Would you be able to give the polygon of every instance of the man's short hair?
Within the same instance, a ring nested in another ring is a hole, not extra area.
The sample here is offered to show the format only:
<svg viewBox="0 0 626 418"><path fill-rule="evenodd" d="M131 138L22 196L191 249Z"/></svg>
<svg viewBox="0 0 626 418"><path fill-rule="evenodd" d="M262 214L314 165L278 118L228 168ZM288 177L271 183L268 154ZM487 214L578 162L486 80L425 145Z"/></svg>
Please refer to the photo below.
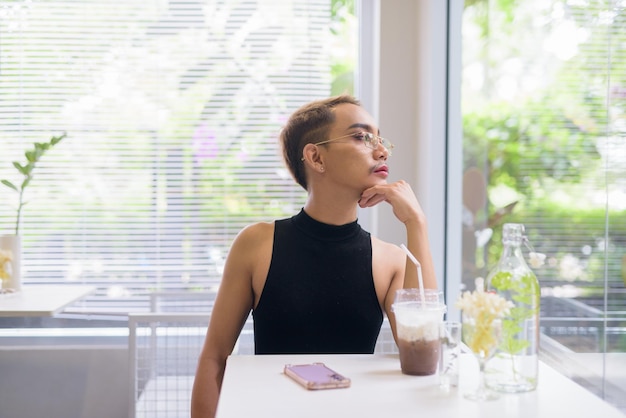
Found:
<svg viewBox="0 0 626 418"><path fill-rule="evenodd" d="M360 102L352 96L345 94L311 102L297 109L290 117L280 134L280 138L285 162L296 182L306 190L308 186L302 159L304 147L309 143L321 142L328 139L329 128L335 121L336 117L333 110L337 106L344 103L360 106Z"/></svg>

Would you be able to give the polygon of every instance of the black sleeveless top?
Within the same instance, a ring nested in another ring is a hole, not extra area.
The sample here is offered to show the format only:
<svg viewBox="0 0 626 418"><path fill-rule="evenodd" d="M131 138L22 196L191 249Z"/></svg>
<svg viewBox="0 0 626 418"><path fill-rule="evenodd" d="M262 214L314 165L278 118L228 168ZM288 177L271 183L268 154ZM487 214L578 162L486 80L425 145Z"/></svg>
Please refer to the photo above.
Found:
<svg viewBox="0 0 626 418"><path fill-rule="evenodd" d="M372 251L370 234L362 229L357 222L336 226L321 223L313 219L303 211L291 218L275 221L275 227L272 258L266 282L259 303L253 312L255 354L318 354L373 353L383 318L374 287L372 268Z"/></svg>

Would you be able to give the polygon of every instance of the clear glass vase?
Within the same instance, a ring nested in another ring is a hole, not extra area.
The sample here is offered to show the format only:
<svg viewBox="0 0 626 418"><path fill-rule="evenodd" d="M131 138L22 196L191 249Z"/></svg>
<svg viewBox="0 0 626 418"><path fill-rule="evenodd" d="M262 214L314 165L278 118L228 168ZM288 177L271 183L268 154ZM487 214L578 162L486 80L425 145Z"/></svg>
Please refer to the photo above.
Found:
<svg viewBox="0 0 626 418"><path fill-rule="evenodd" d="M478 361L479 369L479 379L477 387L473 390L464 394L466 399L478 401L485 401L498 399L499 395L491 391L485 384L485 366L494 354L502 337L502 322L500 319L488 318L484 315L476 317L464 313L462 317L462 338L464 342L474 355Z"/></svg>
<svg viewBox="0 0 626 418"><path fill-rule="evenodd" d="M525 262L522 251L522 245L525 239L523 225L508 223L503 226L502 238L503 250L498 264L487 276L486 286L488 291L494 291L514 304L508 316L503 319L502 328L502 340L494 357L488 362L485 377L485 383L488 388L502 392L512 393L532 391L537 387L538 367L540 291L537 277Z"/></svg>

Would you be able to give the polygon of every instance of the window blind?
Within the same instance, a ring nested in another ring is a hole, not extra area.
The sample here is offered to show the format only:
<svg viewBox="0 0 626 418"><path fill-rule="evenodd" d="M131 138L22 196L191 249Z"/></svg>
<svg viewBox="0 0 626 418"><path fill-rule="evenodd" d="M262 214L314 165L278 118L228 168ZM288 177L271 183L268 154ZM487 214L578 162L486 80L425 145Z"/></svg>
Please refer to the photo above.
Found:
<svg viewBox="0 0 626 418"><path fill-rule="evenodd" d="M23 280L25 284L76 283L97 285L98 291L81 306L89 312L119 313L146 309L149 292L173 290L207 290L219 285L224 261L234 236L249 223L290 216L304 204L305 192L295 184L284 167L277 137L290 112L307 101L328 96L331 91L330 33L331 2L296 0L238 1L180 0L159 1L131 0L51 1L40 2L16 1L0 4L0 178L18 182L12 162L24 160L23 151L65 131L68 136L41 159L27 192L21 227L23 246ZM0 185L0 233L12 233L15 223L17 195Z"/></svg>

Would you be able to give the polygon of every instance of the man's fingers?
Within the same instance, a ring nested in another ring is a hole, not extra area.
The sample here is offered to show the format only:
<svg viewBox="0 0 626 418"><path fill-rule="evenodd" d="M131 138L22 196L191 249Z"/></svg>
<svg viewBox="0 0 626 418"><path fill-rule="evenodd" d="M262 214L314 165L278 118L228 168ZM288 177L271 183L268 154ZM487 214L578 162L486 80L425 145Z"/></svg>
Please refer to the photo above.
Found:
<svg viewBox="0 0 626 418"><path fill-rule="evenodd" d="M385 196L381 194L374 194L374 195L366 197L362 197L359 201L359 205L362 207L370 207L375 205L383 201L385 201Z"/></svg>

